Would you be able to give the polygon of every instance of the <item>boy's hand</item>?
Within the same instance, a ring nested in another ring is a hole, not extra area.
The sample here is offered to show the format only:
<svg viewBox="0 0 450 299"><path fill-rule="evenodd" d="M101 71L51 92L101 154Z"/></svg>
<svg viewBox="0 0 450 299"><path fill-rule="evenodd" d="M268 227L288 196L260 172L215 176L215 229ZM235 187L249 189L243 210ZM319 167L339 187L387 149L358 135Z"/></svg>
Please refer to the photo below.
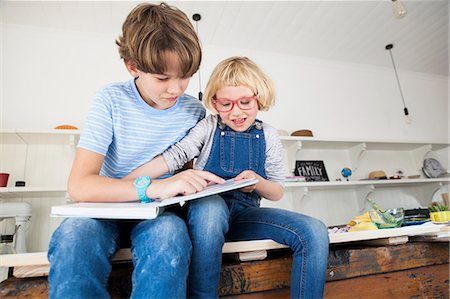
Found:
<svg viewBox="0 0 450 299"><path fill-rule="evenodd" d="M189 195L203 190L208 184L212 183L223 184L225 180L207 171L195 170L185 170L169 178L160 180L154 180L147 190L147 194L149 198L152 198L160 201L177 195Z"/></svg>
<svg viewBox="0 0 450 299"><path fill-rule="evenodd" d="M259 179L259 176L254 172L250 170L245 170L235 177L235 180L250 179ZM254 185L247 186L240 189L239 190L243 192L249 193L253 192L256 188L256 184L252 184Z"/></svg>

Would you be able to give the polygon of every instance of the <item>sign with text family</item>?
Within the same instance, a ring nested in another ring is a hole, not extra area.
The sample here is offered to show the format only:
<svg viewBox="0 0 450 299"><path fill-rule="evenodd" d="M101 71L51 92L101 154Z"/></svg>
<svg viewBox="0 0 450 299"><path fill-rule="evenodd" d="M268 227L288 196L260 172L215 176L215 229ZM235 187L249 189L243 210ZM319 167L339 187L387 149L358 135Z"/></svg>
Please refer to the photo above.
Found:
<svg viewBox="0 0 450 299"><path fill-rule="evenodd" d="M315 161L297 160L295 167L295 176L304 176L307 182L324 181L329 181L329 179L326 171L325 166L323 161Z"/></svg>

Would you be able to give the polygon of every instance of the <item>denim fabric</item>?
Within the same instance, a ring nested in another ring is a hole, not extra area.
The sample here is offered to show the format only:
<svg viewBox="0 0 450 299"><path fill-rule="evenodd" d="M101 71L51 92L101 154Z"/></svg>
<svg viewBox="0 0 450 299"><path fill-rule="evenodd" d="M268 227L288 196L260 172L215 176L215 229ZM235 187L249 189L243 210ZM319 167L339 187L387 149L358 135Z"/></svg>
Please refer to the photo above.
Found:
<svg viewBox="0 0 450 299"><path fill-rule="evenodd" d="M220 195L225 201L229 210L229 231L226 235L226 241L270 239L282 244L288 245L293 251L293 262L291 278L291 298L319 298L323 297L329 244L327 228L320 220L296 212L270 208L260 208L260 197L256 192L246 193L239 191L231 191ZM266 179L264 166L265 158L265 142L263 130L260 125L254 125L245 132L234 132L227 127L223 128L218 127L215 132L210 156L204 169L226 178L232 178L245 170L252 170Z"/></svg>
<svg viewBox="0 0 450 299"><path fill-rule="evenodd" d="M218 287L222 258L222 249L224 242L224 236L228 229L228 220L229 216L227 206L224 200L218 195L215 195L193 201L189 203L187 214L187 223L193 249L188 280L188 298L218 298Z"/></svg>
<svg viewBox="0 0 450 299"><path fill-rule="evenodd" d="M306 215L285 210L270 208L261 208L255 204L253 205L247 201L239 201L236 196L226 201L230 209L230 229L226 237L226 241L235 241L265 239L271 239L279 243L289 246L293 252L293 259L291 279L291 298L322 298L324 286L325 282L329 243L328 234L326 226L319 220Z"/></svg>
<svg viewBox="0 0 450 299"><path fill-rule="evenodd" d="M110 259L121 245L131 235L131 246L134 269L132 277L132 298L186 298L186 284L192 247L184 220L176 215L166 211L156 219L138 222L114 221L84 218L67 218L57 229L52 236L49 247L48 256L50 263L49 286L49 298L110 298L107 289L108 278L111 271ZM125 228L130 227L130 232Z"/></svg>
<svg viewBox="0 0 450 299"><path fill-rule="evenodd" d="M252 170L266 179L264 166L265 158L265 149L266 149L264 133L260 124L252 126L244 132L238 132L231 130L227 125L222 129L219 124L214 134L211 152L204 169L213 173L225 179L229 179L246 170Z"/></svg>

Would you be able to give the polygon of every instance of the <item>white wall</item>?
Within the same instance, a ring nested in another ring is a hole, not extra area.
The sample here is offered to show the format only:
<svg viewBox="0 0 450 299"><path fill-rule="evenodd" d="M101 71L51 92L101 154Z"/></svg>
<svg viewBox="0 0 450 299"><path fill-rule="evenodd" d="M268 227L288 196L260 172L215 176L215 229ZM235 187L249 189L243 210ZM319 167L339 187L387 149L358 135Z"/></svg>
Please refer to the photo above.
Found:
<svg viewBox="0 0 450 299"><path fill-rule="evenodd" d="M264 114L262 118L277 127L288 131L309 128L319 137L347 137L376 139L431 140L441 141L448 138L448 78L432 75L398 70L407 106L414 122L407 126L403 120L403 109L393 70L371 66L345 63L231 48L227 49L204 45L204 58L201 69L203 88L214 65L224 58L233 55L247 55L260 64L274 80L278 91L277 103L274 109ZM3 23L2 62L2 113L1 126L5 129L29 128L38 129L49 129L59 124L68 123L82 127L94 92L103 85L115 81L127 80L129 77L119 58L114 42L116 36L112 34L90 34L47 28L29 27ZM187 92L196 95L198 91L197 76L194 76Z"/></svg>
<svg viewBox="0 0 450 299"><path fill-rule="evenodd" d="M291 132L298 129L311 129L316 137L429 141L443 142L449 139L450 124L449 119L450 109L448 100L450 95L449 78L398 70L407 106L413 120L411 125L404 124L403 107L392 69L330 61L234 48L219 48L213 45L204 45L204 59L201 67L202 87L206 86L207 79L213 68L220 60L233 55L246 55L259 64L274 79L278 94L276 106L268 112L261 114L261 118L278 128ZM110 82L128 80L129 76L119 58L114 42L118 34L79 32L53 28L35 27L2 23L1 34L0 130L48 130L60 124L71 124L82 128L93 95L101 86ZM337 190L331 195L319 192L300 202L290 201L301 210L320 218L328 224L342 224L358 213L356 195ZM65 201L51 199L39 209L43 199L33 199L33 209L48 223L49 206ZM46 250L46 244L34 230L30 242L31 250ZM400 195L389 190L375 198L383 204L390 204L386 200ZM188 89L188 93L198 95L198 83L196 74ZM0 153L12 152L10 156L18 155L14 149L0 149ZM61 181L65 181L67 175L65 166L65 173L60 176ZM3 166L8 165L2 155ZM49 231L58 224L52 223ZM20 163L16 168L23 168Z"/></svg>

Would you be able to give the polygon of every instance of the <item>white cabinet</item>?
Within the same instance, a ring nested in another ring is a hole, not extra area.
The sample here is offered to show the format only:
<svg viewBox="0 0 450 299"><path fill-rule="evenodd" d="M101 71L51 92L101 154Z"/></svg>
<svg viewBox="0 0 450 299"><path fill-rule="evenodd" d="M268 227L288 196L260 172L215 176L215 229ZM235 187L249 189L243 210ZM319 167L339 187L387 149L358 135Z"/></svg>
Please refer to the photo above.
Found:
<svg viewBox="0 0 450 299"><path fill-rule="evenodd" d="M34 252L47 250L50 235L62 220L49 217L51 206L66 203L67 180L75 152L75 147L79 139L80 134L79 130L50 130L48 131L16 131L0 132L0 172L5 172L10 174L7 187L0 188L0 202L28 202L32 207L32 217L26 228L27 234L27 243L28 251ZM26 181L26 187L15 187L15 181ZM0 233L7 224L7 220L0 221Z"/></svg>
<svg viewBox="0 0 450 299"><path fill-rule="evenodd" d="M422 171L423 160L428 157L435 157L444 165L448 165L448 160L450 144L447 142L426 142L375 140L324 139L312 137L305 137L283 136L281 140L285 151L284 163L289 175L293 175L296 160L323 160L329 178L329 182L287 182L285 196L280 204L264 201L264 205L274 207L278 206L313 215L325 221L326 225L334 225L343 224L355 216L367 209L366 197L373 195L385 208L399 206L407 208L425 207L429 205L435 193L444 192L448 186L450 178L426 178ZM388 177L401 169L406 176L413 176L414 178L379 180L368 180L368 173L382 169ZM341 175L341 170L345 167L352 169L352 175L347 182Z"/></svg>
<svg viewBox="0 0 450 299"><path fill-rule="evenodd" d="M56 196L64 195L66 191L66 180L74 154L76 145L79 139L80 133L78 130L53 130L49 131L28 131L0 132L0 171L10 173L10 176L7 187L0 188L0 198L33 197L41 195L51 196L52 194ZM26 182L26 187L15 187L14 182L21 179Z"/></svg>

